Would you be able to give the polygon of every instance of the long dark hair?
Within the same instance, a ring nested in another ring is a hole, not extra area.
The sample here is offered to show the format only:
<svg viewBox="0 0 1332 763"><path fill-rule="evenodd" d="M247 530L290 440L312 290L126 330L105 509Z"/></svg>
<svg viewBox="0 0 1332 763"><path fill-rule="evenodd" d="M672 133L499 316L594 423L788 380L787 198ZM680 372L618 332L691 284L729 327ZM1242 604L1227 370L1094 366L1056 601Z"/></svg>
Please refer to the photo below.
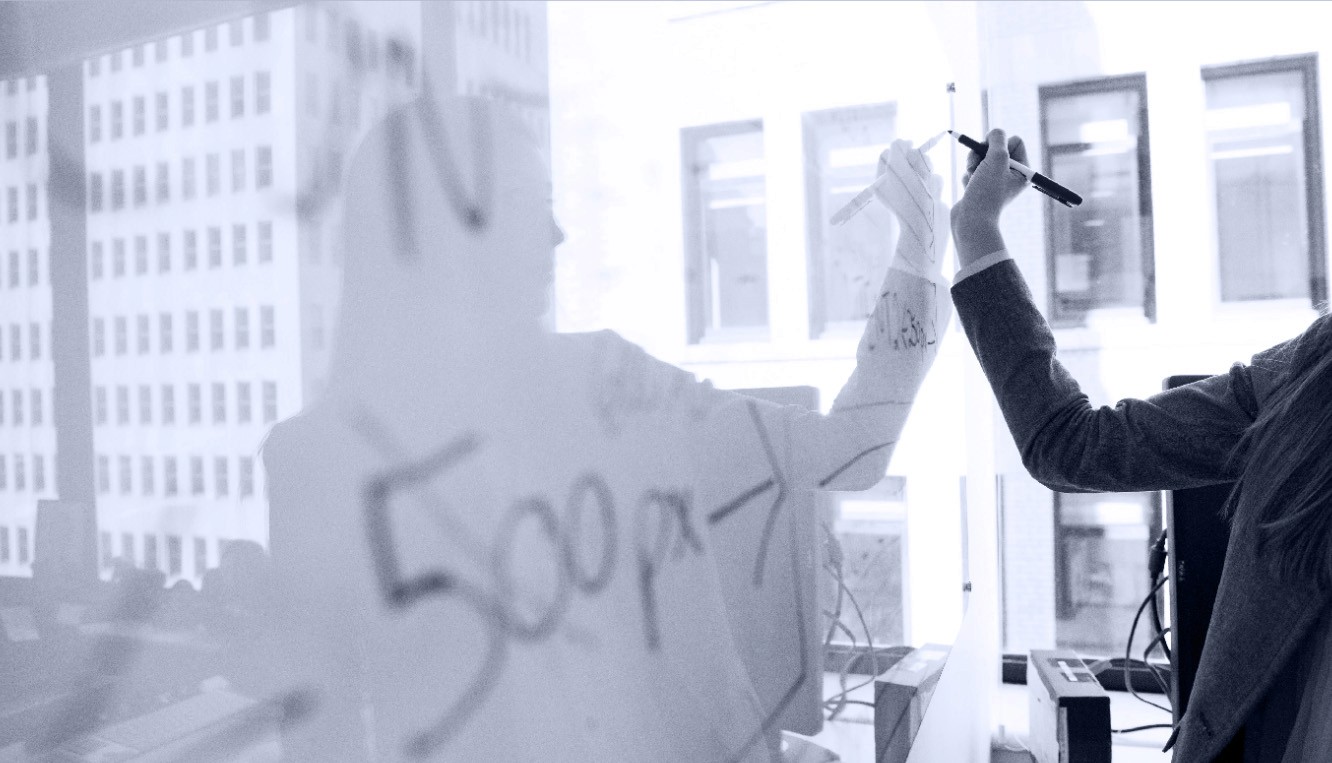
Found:
<svg viewBox="0 0 1332 763"><path fill-rule="evenodd" d="M1332 315L1326 313L1286 348L1287 363L1266 406L1238 443L1233 458L1244 465L1237 490L1260 507L1257 519L1261 554L1270 560L1274 572L1287 581L1315 581L1321 587L1332 585ZM1230 501L1227 511L1232 519L1238 500Z"/></svg>

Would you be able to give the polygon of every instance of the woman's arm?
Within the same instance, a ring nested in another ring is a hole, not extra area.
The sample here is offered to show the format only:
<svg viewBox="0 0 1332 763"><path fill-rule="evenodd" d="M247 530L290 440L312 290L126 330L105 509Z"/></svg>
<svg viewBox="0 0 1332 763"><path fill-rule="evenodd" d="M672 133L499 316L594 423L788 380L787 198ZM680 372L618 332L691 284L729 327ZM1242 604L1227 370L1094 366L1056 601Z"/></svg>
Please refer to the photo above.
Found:
<svg viewBox="0 0 1332 763"><path fill-rule="evenodd" d="M1229 452L1253 420L1280 365L1281 346L1255 356L1253 366L1235 365L1230 372L1141 400L1127 399L1112 407L1093 408L1077 383L1057 359L1054 338L1013 261L1007 259L970 275L953 286L952 294L962 325L991 385L1027 469L1046 486L1059 491L1133 491L1182 488L1227 481L1235 476L1226 469ZM986 158L970 155L966 196L953 208L952 225L963 268L1005 248L997 223L1000 211L1026 184L1005 170L1010 150L1016 160L1025 162L1025 150L1017 137L1006 143L1002 131L992 131Z"/></svg>

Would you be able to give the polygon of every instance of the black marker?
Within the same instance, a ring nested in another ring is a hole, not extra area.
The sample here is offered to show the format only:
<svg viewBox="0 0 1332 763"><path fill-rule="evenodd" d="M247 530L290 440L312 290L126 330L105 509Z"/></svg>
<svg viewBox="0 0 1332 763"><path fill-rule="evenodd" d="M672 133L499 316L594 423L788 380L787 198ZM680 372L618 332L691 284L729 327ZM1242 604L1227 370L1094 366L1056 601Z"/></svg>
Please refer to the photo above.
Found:
<svg viewBox="0 0 1332 763"><path fill-rule="evenodd" d="M1028 167L1010 158L1009 167L1024 176L1033 187L1067 207L1075 207L1081 204L1083 200L1079 195ZM964 146L972 150L983 158L987 153L988 145L973 139L963 134L949 130L948 133Z"/></svg>

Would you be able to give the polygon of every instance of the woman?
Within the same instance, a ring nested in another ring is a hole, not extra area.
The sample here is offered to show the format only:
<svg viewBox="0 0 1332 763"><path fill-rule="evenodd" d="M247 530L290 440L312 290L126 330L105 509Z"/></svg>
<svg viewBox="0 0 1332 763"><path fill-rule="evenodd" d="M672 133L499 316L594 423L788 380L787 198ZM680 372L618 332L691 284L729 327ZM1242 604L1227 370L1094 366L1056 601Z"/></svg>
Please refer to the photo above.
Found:
<svg viewBox="0 0 1332 763"><path fill-rule="evenodd" d="M1237 481L1225 511L1232 524L1231 540L1205 647L1187 709L1170 740L1177 761L1205 761L1218 757L1242 728L1245 761L1332 761L1332 653L1327 613L1332 563L1328 540L1332 521L1332 317L1320 317L1298 338L1261 352L1247 365L1236 363L1228 373L1140 400L1123 400L1114 407L1093 408L1056 357L1053 337L1004 245L998 226L1001 210L1025 188L1025 182L1007 168L1009 158L1026 163L1022 140L991 131L986 156L969 155L965 194L952 211L951 220L961 268L952 290L956 311L994 391L1027 469L1052 490L1111 492L1175 489Z"/></svg>

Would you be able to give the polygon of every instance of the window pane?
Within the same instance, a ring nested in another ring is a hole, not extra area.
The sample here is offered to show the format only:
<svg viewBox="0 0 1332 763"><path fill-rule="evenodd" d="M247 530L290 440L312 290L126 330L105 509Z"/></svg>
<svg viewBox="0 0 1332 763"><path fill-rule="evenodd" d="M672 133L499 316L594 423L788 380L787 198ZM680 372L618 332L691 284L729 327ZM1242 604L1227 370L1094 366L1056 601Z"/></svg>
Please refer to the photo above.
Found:
<svg viewBox="0 0 1332 763"><path fill-rule="evenodd" d="M1305 158L1304 75L1300 70L1206 80L1207 142L1215 195L1221 299L1227 301L1310 297L1309 240Z"/></svg>
<svg viewBox="0 0 1332 763"><path fill-rule="evenodd" d="M879 298L879 288L888 267L898 234L896 218L889 214L877 215L834 227L828 219L876 178L879 157L896 136L894 105L888 104L806 113L804 125L811 293L811 329L815 336L833 323L850 322L858 333Z"/></svg>
<svg viewBox="0 0 1332 763"><path fill-rule="evenodd" d="M685 181L691 191L692 208L686 211L687 239L693 271L690 282L700 335L721 330L765 328L768 322L768 256L763 133L759 125L746 125L717 128L698 128L684 133L687 173Z"/></svg>
<svg viewBox="0 0 1332 763"><path fill-rule="evenodd" d="M1043 109L1051 175L1068 188L1083 189L1084 204L1072 209L1061 208L1052 218L1053 319L1064 322L1081 322L1089 311L1107 308L1131 308L1152 316L1155 306L1147 301L1148 276L1144 263L1142 175L1138 151L1140 116L1145 107L1136 89L1112 89L1106 92L1054 96L1043 89Z"/></svg>

